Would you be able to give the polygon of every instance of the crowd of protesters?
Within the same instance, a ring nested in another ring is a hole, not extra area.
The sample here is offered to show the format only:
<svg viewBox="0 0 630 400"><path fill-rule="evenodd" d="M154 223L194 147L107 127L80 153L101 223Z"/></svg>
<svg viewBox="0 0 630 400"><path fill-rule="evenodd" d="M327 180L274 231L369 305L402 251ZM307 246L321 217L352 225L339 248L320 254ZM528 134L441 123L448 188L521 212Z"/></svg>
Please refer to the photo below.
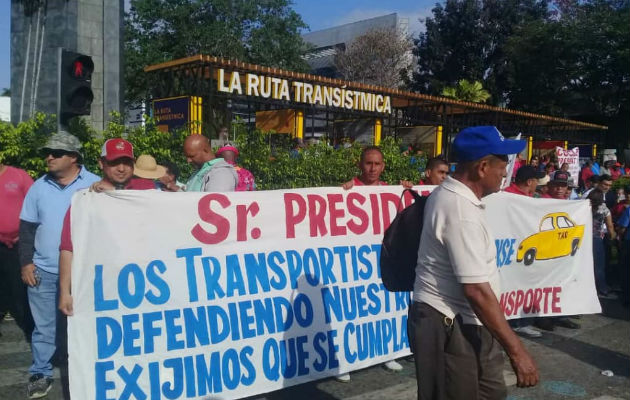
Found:
<svg viewBox="0 0 630 400"><path fill-rule="evenodd" d="M61 132L53 135L41 150L49 172L34 182L24 170L0 164L0 252L1 296L0 313L9 312L32 346L33 359L27 390L28 398L38 398L47 395L53 381L53 354L59 354L63 380L67 377L65 335L65 318L57 318L57 307L66 315L72 315L72 299L70 287L70 268L72 257L69 208L72 196L77 190L88 189L98 192L108 190L159 190L169 192L192 191L250 191L256 188L254 175L237 164L239 152L235 146L228 144L214 151L208 139L200 134L187 137L182 150L183 156L196 170L186 183L180 182L179 169L175 163L165 161L160 164L150 154L134 155L132 144L123 139L110 139L104 143L98 165L102 172L102 178L83 167L80 141L68 133ZM630 187L610 191L613 181L630 173L626 165L608 161L601 167L594 160L586 160L578 177L571 177L567 163L558 167L553 158L533 156L529 162L517 155L511 184L504 190L509 193L539 198L562 199L588 199L592 205L594 273L598 294L601 298L614 299L621 293L621 301L628 306L628 277L630 233ZM359 163L360 174L342 185L346 191L361 185L384 185L380 178L385 168L383 154L376 145L363 149ZM407 188L417 185L446 185L464 197L469 196L467 190L449 176L450 164L446 158L439 156L427 160L420 182L400 181ZM531 325L547 330L553 330L555 325L578 330L579 324L570 317L524 319L510 323L513 331L532 337L543 335ZM480 173L478 160L485 160L484 168L499 171L507 163L503 156L486 160L489 155L481 151L472 155L470 148L460 146L460 152L473 158L461 161L454 174L465 180L468 175ZM501 325L502 345L517 343ZM387 369L398 371L403 367L394 360L384 364ZM489 140L491 133L485 132L469 140ZM427 374L426 367L417 365L417 372ZM342 381L349 381L351 377L347 374L337 377ZM471 212L478 213L477 202L471 200L474 205ZM617 255L616 269L611 261L613 254ZM494 177L486 178L490 186L494 185ZM536 384L533 375L526 385ZM294 149L297 153L304 144L298 144ZM494 141L487 145L504 146ZM417 314L429 311L417 309Z"/></svg>
<svg viewBox="0 0 630 400"><path fill-rule="evenodd" d="M52 388L54 355L60 367L64 393L67 398L67 352L65 330L65 318L59 318L57 307L66 315L72 315L72 298L70 294L70 265L72 257L72 245L69 236L70 214L69 210L72 195L79 190L88 189L98 192L108 190L149 190L154 189L171 192L183 191L246 191L255 189L255 181L252 173L236 165L238 150L233 146L224 146L214 153L207 138L197 135L187 138L183 150L184 157L198 169L185 185L179 181L179 170L174 162L166 162L160 166L151 155L143 154L136 158L131 143L121 138L106 140L98 164L102 172L102 178L87 170L83 164L80 141L74 136L64 132L54 133L41 150L49 172L34 182L26 172L17 168L0 164L0 256L0 311L2 318L13 318L31 344L33 361L29 371L30 376L27 388L27 398L42 398Z"/></svg>

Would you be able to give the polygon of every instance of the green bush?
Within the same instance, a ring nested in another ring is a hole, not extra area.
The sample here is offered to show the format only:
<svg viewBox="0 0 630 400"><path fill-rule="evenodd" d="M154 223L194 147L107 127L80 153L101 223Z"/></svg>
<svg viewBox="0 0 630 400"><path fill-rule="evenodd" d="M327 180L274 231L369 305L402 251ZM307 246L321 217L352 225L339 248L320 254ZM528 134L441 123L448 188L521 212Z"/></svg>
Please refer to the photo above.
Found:
<svg viewBox="0 0 630 400"><path fill-rule="evenodd" d="M624 188L630 185L630 177L621 177L619 178L613 182L612 189L617 190L615 189Z"/></svg>
<svg viewBox="0 0 630 400"><path fill-rule="evenodd" d="M183 142L187 134L187 130L180 130L168 134L158 131L153 121L149 120L145 127L131 128L125 127L121 115L113 112L111 120L104 131L99 134L94 130L82 119L75 119L71 121L68 130L80 140L82 144L83 163L91 172L99 173L98 162L103 144L107 139L119 137L125 138L133 144L135 155L149 154L155 157L158 162L169 161L176 163L180 168L184 177L189 177L192 168L187 164L182 152ZM56 120L54 116L39 113L31 120L20 123L15 127L9 123L0 123L0 162L25 169L34 179L46 173L46 164L39 149L43 146L56 129Z"/></svg>
<svg viewBox="0 0 630 400"><path fill-rule="evenodd" d="M332 186L338 186L359 174L358 164L361 152L361 146L356 143L347 148L335 149L323 141L299 150L299 153L292 149L290 140L279 140L273 141L271 135L277 134L261 132L257 130L248 134L243 132L238 135L236 143L240 152L239 164L252 172L256 179L257 187L262 190L289 188ZM386 167L381 179L389 184L397 184L402 180L408 180L416 182L420 179L420 171L426 163L426 159L422 159L415 165L410 164L411 157L401 155L400 148L400 142L391 137L383 138L380 146L384 156Z"/></svg>
<svg viewBox="0 0 630 400"><path fill-rule="evenodd" d="M44 145L56 127L56 117L43 114L38 114L32 119L21 123L16 127L9 123L5 122L0 122L0 162L4 164L15 166L24 169L34 178L41 176L46 170L46 164L39 149Z"/></svg>
<svg viewBox="0 0 630 400"><path fill-rule="evenodd" d="M359 174L358 163L362 147L356 143L347 148L334 149L323 141L297 151L292 151L293 140L288 136L262 132L258 130L248 133L243 125L237 124L238 135L236 142L240 152L239 164L254 174L258 189L262 190L307 187L338 186ZM166 161L175 162L181 169L181 181L186 181L192 172L183 155L183 143L188 133L186 129L165 133L158 131L153 121L149 120L144 127L133 128L125 127L120 114L114 114L103 132L97 133L81 119L74 119L68 128L82 143L83 164L92 172L98 172L98 161L104 141L111 138L124 137L133 144L135 155L150 154L160 163ZM46 164L39 150L56 129L56 119L52 115L37 114L34 118L14 126L8 123L0 123L0 162L25 169L35 179L46 172ZM384 155L386 167L381 179L389 184L398 184L400 180L418 181L427 159L421 159L412 165L410 156L400 154L400 142L388 136L382 140L381 149Z"/></svg>

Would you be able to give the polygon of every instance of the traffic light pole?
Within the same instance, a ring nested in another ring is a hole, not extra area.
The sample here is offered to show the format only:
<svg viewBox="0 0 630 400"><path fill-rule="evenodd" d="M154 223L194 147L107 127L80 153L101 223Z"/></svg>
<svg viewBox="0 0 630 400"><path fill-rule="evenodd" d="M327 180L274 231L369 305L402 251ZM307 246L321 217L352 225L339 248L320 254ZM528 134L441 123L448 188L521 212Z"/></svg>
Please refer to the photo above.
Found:
<svg viewBox="0 0 630 400"><path fill-rule="evenodd" d="M62 132L61 111L61 95L62 89L61 85L62 79L62 66L63 48L58 46L57 51L57 98L56 105L57 127L57 132Z"/></svg>

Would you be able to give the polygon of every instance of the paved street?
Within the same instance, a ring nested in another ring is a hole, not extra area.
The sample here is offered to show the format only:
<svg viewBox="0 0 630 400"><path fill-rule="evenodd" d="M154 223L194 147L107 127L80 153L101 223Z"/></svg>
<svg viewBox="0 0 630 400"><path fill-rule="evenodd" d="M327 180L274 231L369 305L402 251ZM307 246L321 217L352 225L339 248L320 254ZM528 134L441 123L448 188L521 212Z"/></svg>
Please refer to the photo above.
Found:
<svg viewBox="0 0 630 400"><path fill-rule="evenodd" d="M514 386L515 378L506 361L504 374L509 387L509 399L567 399L574 398L607 400L620 399L630 399L630 312L620 307L617 302L606 301L604 315L583 316L579 321L584 328L574 331L557 327L555 332L544 334L544 338L524 341L537 361L541 371L541 385L532 389L519 389ZM353 373L351 383L340 383L330 379L297 386L254 398L258 400L321 399L325 400L342 399L347 400L414 399L416 395L413 362L403 360L404 371L397 373L389 372L378 366ZM15 323L3 322L0 326L0 400L25 399L25 387L28 376L27 371L30 361L29 345L21 338ZM54 400L62 399L59 381L57 379L47 399ZM611 370L615 376L610 377L600 374L604 370Z"/></svg>

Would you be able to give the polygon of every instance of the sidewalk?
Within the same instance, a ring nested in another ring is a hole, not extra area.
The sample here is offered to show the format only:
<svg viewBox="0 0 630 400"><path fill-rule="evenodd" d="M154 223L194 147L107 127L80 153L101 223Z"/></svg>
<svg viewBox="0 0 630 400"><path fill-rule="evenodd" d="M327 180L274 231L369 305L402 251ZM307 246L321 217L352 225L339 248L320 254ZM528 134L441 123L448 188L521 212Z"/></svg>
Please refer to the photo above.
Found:
<svg viewBox="0 0 630 400"><path fill-rule="evenodd" d="M587 315L578 321L583 327L579 330L556 328L556 332L545 332L541 339L524 339L525 344L532 353L541 371L541 382L536 388L520 389L515 386L516 379L507 360L504 369L504 376L508 385L508 399L567 399L572 398L605 400L630 399L630 311L621 307L616 301L604 301L604 315ZM325 400L375 400L379 399L411 400L416 398L416 383L413 361L401 360L404 370L398 373L388 371L379 366L352 373L352 382L340 383L331 378L297 386L249 399L268 400L320 399ZM0 399L25 399L26 385L31 356L28 344L23 340L15 322L0 322ZM55 384L46 399L62 400L58 370L55 369ZM601 374L602 370L612 370L615 376L608 377Z"/></svg>

